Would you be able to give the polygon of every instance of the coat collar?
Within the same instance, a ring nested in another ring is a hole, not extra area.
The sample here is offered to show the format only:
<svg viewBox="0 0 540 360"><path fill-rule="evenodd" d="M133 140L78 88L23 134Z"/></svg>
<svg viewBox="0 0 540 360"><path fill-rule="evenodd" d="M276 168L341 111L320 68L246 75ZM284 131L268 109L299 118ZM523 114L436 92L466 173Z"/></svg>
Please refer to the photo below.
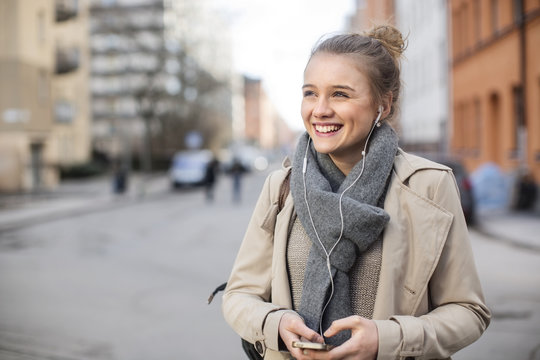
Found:
<svg viewBox="0 0 540 360"><path fill-rule="evenodd" d="M420 170L432 169L445 170L447 171L452 169L446 166L426 159L418 156L407 153L400 148L395 158L394 165L395 172L399 179L402 183L406 183L410 176Z"/></svg>
<svg viewBox="0 0 540 360"><path fill-rule="evenodd" d="M394 179L391 183L391 189L386 200L385 207L393 219L385 231L383 243L383 258L378 292L373 317L380 319L387 318L394 313L413 314L426 291L426 286L446 240L453 216L445 210L435 205L431 201L415 192L409 190L407 184L410 177L418 171L429 169L450 170L448 167L405 152L399 149L394 162ZM293 218L294 210L293 198L289 194L282 210L277 215L277 206L273 211L274 220L277 216L277 222L272 224L271 229L275 229L275 239L282 239L273 255L273 263L278 265L273 267L273 277L279 279L284 286L280 291L273 289L272 296L275 302L290 308L293 303L290 296L286 260L286 241L288 234L288 227ZM406 211L399 206L404 202L413 205L411 211ZM282 164L284 171L291 166L290 160L286 157ZM414 237L407 237L408 229L417 229ZM409 262L410 257L419 260L414 264ZM431 241L424 241L426 237ZM277 179L276 184L282 181Z"/></svg>
<svg viewBox="0 0 540 360"><path fill-rule="evenodd" d="M447 170L451 170L449 167L406 152L399 148L394 163L394 168L397 175L401 182L406 183L409 177L419 170L432 169ZM288 169L293 165L290 159L287 155L282 162L281 167L286 170Z"/></svg>

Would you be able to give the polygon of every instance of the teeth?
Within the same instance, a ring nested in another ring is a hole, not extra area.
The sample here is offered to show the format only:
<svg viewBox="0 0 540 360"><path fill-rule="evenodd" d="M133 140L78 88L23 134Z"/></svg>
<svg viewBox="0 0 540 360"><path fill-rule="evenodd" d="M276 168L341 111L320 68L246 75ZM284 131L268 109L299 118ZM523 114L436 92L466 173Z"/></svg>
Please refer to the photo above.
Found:
<svg viewBox="0 0 540 360"><path fill-rule="evenodd" d="M335 132L335 131L339 130L341 126L335 125L315 125L316 132L317 131L323 133Z"/></svg>

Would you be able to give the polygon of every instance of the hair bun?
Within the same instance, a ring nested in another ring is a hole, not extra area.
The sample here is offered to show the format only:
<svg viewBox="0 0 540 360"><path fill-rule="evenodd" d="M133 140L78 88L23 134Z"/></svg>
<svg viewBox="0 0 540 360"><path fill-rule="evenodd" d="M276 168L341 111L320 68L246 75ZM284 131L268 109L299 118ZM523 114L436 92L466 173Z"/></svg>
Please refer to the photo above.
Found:
<svg viewBox="0 0 540 360"><path fill-rule="evenodd" d="M395 27L391 25L378 25L363 33L367 36L379 40L382 44L396 61L400 59L402 54L407 46L406 41L403 37L400 31Z"/></svg>

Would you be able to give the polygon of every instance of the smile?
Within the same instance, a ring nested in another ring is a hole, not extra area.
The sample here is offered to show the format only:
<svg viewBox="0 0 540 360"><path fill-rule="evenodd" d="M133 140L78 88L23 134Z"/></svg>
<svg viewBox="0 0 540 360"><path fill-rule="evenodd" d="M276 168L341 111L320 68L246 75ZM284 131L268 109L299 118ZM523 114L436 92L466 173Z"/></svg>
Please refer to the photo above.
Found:
<svg viewBox="0 0 540 360"><path fill-rule="evenodd" d="M317 132L322 133L329 133L336 132L342 128L342 125L334 125L336 124L328 125L323 125L315 124L314 127Z"/></svg>

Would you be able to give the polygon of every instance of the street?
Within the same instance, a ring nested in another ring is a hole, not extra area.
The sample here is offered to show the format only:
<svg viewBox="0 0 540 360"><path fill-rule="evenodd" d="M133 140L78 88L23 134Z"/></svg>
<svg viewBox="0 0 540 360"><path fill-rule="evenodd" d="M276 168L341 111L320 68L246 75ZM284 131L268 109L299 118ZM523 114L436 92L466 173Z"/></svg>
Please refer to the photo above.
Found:
<svg viewBox="0 0 540 360"><path fill-rule="evenodd" d="M486 237L473 230L470 234L477 265L487 302L492 312L492 321L484 335L475 343L453 356L453 360L501 360L505 359L526 360L540 360L540 252L534 252L517 248L511 246Z"/></svg>
<svg viewBox="0 0 540 360"><path fill-rule="evenodd" d="M220 296L209 306L206 300L213 289L226 280L245 227L263 178L258 176L245 184L245 197L241 204L232 204L229 179L225 177L219 183L214 204L206 204L202 190L171 192L166 188L161 196L129 206L53 221L0 235L0 355L0 359L145 359L242 359L240 340L224 321L220 310Z"/></svg>
<svg viewBox="0 0 540 360"><path fill-rule="evenodd" d="M239 337L228 327L221 314L221 295L209 306L206 300L213 289L226 280L265 175L261 173L247 176L244 183L242 203L232 203L231 180L224 176L218 181L215 203L206 203L203 190L171 191L164 186L162 193L122 207L115 207L27 226L0 234L0 360L32 359L93 360L244 359ZM479 341L455 355L453 359L525 360L540 359L540 253L513 247L471 230L471 239L488 303L494 315L490 328Z"/></svg>

